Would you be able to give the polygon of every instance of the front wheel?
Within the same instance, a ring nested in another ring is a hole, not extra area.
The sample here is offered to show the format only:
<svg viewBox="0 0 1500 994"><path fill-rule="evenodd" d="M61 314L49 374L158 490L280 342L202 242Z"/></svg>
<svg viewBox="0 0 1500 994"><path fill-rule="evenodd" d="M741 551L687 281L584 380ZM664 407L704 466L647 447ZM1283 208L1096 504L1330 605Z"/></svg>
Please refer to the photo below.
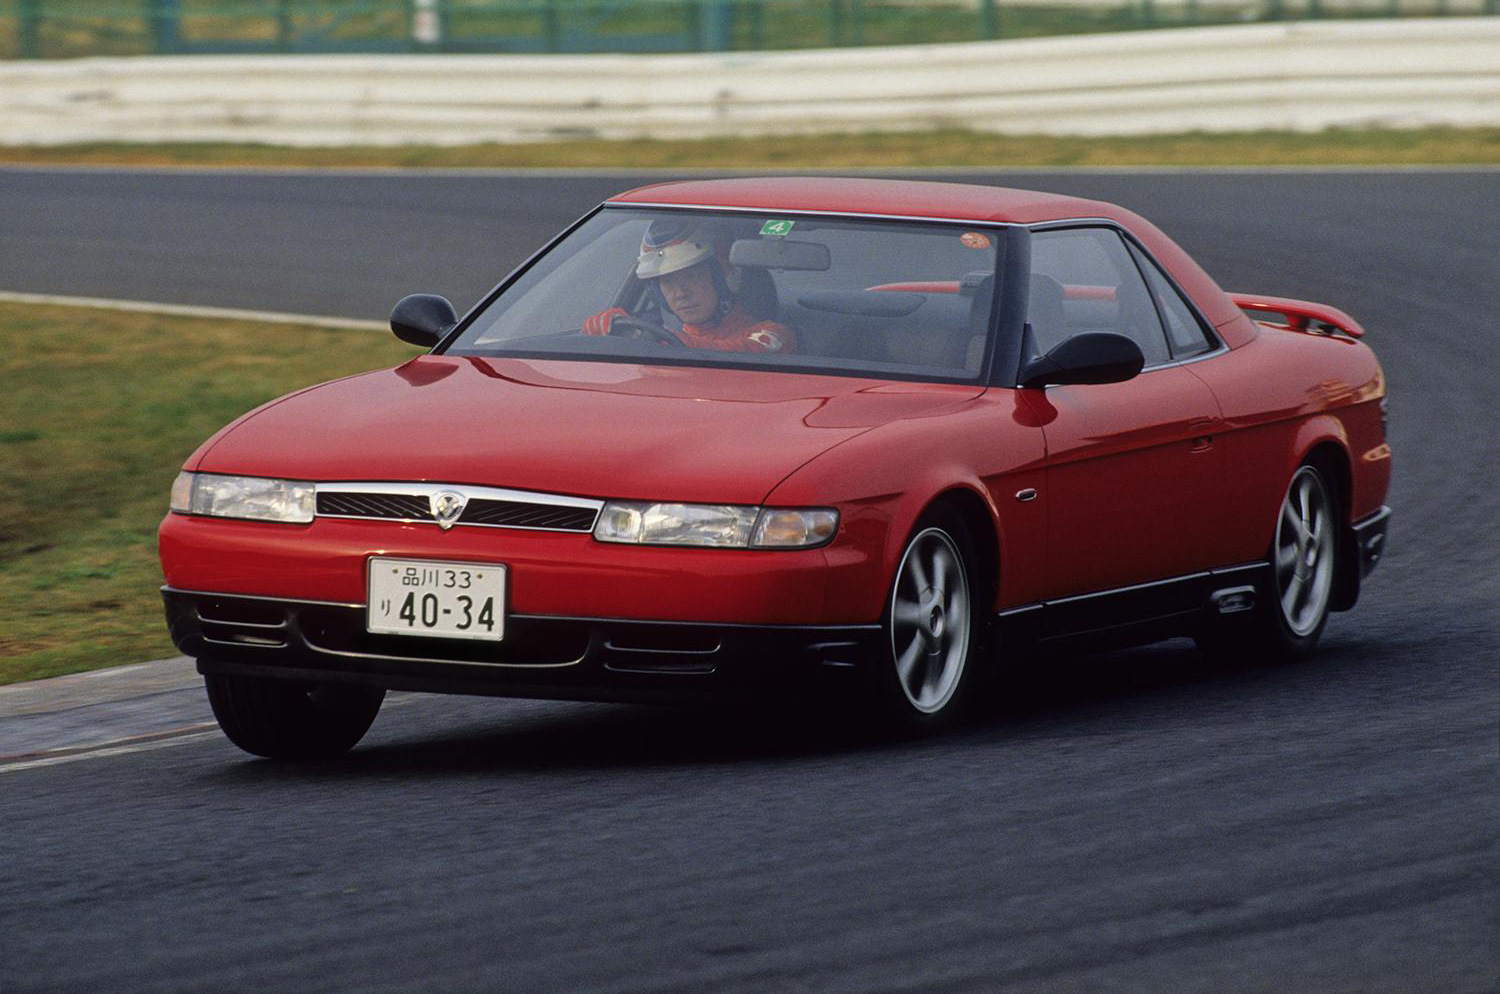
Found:
<svg viewBox="0 0 1500 994"><path fill-rule="evenodd" d="M898 565L883 620L884 658L877 687L885 711L899 726L928 729L949 724L960 715L974 681L971 671L979 624L974 602L975 573L971 539L961 518L943 508L925 514L909 539Z"/></svg>
<svg viewBox="0 0 1500 994"><path fill-rule="evenodd" d="M263 757L288 759L327 758L345 753L359 741L375 719L385 696L385 689L342 684L323 684L253 677L206 674L205 685L213 712L224 734L241 749Z"/></svg>

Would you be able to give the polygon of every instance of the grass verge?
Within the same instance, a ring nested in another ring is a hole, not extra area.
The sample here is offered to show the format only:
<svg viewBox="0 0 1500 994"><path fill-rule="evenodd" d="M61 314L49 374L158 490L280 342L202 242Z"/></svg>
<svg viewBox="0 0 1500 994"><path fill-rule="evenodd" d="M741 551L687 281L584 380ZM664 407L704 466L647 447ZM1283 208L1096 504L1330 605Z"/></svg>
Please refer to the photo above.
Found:
<svg viewBox="0 0 1500 994"><path fill-rule="evenodd" d="M377 333L0 303L0 598L0 684L174 655L162 618L155 536L173 476L197 445L234 416L269 399L313 382L401 362L414 350Z"/></svg>
<svg viewBox="0 0 1500 994"><path fill-rule="evenodd" d="M972 167L985 169L1062 166L1315 166L1500 164L1500 128L1431 128L1418 130L1336 129L1316 133L1260 132L1093 138L989 135L956 130L915 133L878 133L680 141L571 141L443 147L431 146L304 148L234 143L86 144L42 147L0 146L0 163L230 167L617 168L699 169Z"/></svg>

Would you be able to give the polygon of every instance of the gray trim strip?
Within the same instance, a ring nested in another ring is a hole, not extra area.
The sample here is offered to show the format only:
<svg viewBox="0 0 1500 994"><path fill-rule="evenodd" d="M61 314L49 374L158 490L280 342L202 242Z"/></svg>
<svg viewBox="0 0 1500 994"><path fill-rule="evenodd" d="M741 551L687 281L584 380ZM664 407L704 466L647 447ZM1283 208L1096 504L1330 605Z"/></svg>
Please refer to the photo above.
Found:
<svg viewBox="0 0 1500 994"><path fill-rule="evenodd" d="M995 618L1009 618L1041 610L1048 606L1074 604L1080 602L1111 597L1132 592L1170 585L1222 577L1232 577L1237 574L1262 570L1270 567L1267 561L1258 561L1229 567L1215 568L1143 583L1021 605L994 612Z"/></svg>
<svg viewBox="0 0 1500 994"><path fill-rule="evenodd" d="M367 603L339 602L294 598L278 596L252 595L225 592L196 590L172 587L164 584L158 589L164 593L181 594L197 596L222 597L251 600L314 605L361 609L366 607ZM231 624L224 622L218 622L222 624Z"/></svg>
<svg viewBox="0 0 1500 994"><path fill-rule="evenodd" d="M791 209L772 207L737 207L717 205L672 203L607 201L602 206L606 208L638 208L695 211L703 211L789 215L854 219L908 221L956 225L969 227L980 226L996 228L1012 227L1016 223L968 218L947 218L930 216L806 209Z"/></svg>

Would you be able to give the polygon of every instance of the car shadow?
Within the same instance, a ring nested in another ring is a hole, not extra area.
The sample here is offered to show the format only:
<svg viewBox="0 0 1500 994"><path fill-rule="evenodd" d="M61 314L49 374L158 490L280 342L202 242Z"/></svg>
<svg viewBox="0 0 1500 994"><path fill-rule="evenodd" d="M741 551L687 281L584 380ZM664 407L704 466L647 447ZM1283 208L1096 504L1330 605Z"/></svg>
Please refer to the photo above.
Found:
<svg viewBox="0 0 1500 994"><path fill-rule="evenodd" d="M1314 663L1290 667L1208 661L1184 639L1153 646L1095 655L1054 655L1040 658L988 687L968 721L940 736L897 735L845 710L755 707L688 708L495 700L501 711L493 718L464 707L448 732L438 722L424 727L418 739L405 729L396 737L375 738L343 757L328 761L282 762L250 759L209 774L223 782L245 784L327 779L339 781L559 771L595 771L629 768L713 766L751 761L770 762L899 750L944 750L979 744L1062 736L1082 738L1110 734L1120 720L1154 712L1166 697L1174 707L1203 707L1312 670L1323 672L1363 661L1362 643L1345 639L1325 646Z"/></svg>

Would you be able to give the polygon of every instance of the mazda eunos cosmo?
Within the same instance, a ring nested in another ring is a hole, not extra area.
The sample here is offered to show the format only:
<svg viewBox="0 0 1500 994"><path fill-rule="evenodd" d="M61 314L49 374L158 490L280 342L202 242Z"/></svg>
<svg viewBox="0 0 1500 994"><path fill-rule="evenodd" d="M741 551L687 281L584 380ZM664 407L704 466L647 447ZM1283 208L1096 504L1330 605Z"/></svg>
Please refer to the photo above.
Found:
<svg viewBox="0 0 1500 994"><path fill-rule="evenodd" d="M362 738L388 689L606 701L835 698L901 726L942 725L959 713L986 672L1061 646L1108 647L1193 635L1205 650L1287 660L1311 653L1331 612L1350 608L1383 549L1389 469L1382 371L1354 319L1327 305L1223 290L1156 226L1110 203L991 187L879 180L762 178L657 184L606 201L510 275L460 320L442 297L409 295L392 312L395 335L430 351L403 364L299 391L243 415L187 459L159 534L170 634L197 663L222 730L245 751L279 757L339 754Z"/></svg>

